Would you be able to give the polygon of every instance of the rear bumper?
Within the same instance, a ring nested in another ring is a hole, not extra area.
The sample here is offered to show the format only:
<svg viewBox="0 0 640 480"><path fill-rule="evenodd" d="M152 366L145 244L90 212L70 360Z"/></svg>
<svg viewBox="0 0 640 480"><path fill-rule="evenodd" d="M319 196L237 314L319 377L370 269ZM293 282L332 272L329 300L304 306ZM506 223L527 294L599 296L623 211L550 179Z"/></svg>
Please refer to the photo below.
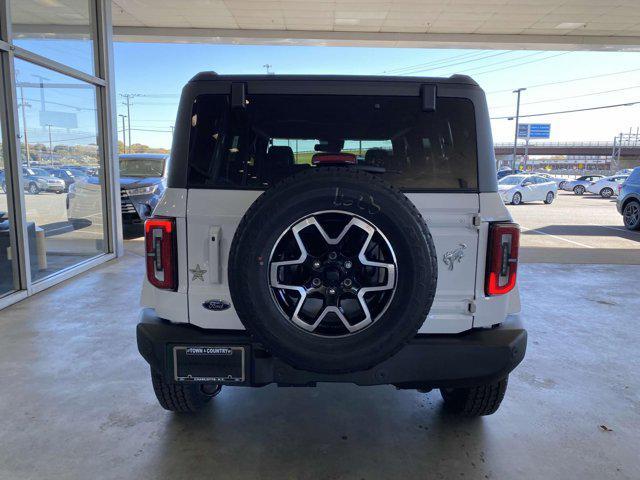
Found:
<svg viewBox="0 0 640 480"><path fill-rule="evenodd" d="M523 360L526 351L527 333L517 317L510 317L499 326L491 329L477 329L455 335L418 335L400 351L392 357L368 370L344 374L322 374L297 369L269 354L261 344L257 343L244 331L207 330L187 324L175 324L156 317L154 309L142 309L137 327L137 341L139 351L152 368L162 374L166 381L176 381L173 350L177 346L240 346L245 348L246 356L244 381L232 384L244 386L263 386L274 382L282 386L312 386L319 382L331 382L354 383L360 385L375 385L392 384L402 388L432 388L465 387L489 383L505 377Z"/></svg>

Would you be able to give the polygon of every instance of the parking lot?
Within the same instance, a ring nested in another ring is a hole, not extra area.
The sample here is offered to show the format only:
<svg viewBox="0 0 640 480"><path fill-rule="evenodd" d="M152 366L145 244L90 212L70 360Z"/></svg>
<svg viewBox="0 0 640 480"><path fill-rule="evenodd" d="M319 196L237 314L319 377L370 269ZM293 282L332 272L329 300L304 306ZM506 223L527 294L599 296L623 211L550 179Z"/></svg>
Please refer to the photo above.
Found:
<svg viewBox="0 0 640 480"><path fill-rule="evenodd" d="M521 258L523 262L530 263L629 264L640 264L640 233L627 230L623 225L621 215L616 211L615 199L604 199L596 195L588 195L578 196L570 192L561 191L552 205L546 205L541 202L533 202L516 206L507 205L514 219L522 227L521 246Z"/></svg>
<svg viewBox="0 0 640 480"><path fill-rule="evenodd" d="M629 231L623 226L621 215L616 211L615 199L604 199L596 195L577 196L571 192L560 191L553 204L547 206L541 202L532 202L516 206L506 205L514 219L522 227L521 248L521 260L526 263L629 264L640 264L640 232ZM90 252L103 235L100 221L79 230L73 230L66 217L65 194L60 195L45 193L39 195L28 195L26 199L27 217L45 230L51 250L73 252L77 253L88 248ZM133 241L127 241L129 249L140 250L142 243L135 240L141 233L141 229L127 229L125 238ZM6 209L5 195L0 193L0 210Z"/></svg>

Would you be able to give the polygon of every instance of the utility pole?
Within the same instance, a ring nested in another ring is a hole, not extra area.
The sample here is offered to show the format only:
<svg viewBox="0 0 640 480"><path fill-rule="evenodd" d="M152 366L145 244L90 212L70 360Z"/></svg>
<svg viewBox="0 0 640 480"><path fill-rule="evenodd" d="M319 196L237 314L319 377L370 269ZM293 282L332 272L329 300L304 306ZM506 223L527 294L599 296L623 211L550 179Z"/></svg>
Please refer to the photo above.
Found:
<svg viewBox="0 0 640 480"><path fill-rule="evenodd" d="M30 148L28 140L26 117L25 107L30 106L30 104L26 103L24 96L23 88L24 87L20 86L21 103L20 103L22 115L22 119L24 134L24 140L26 155L26 159L27 167L30 167Z"/></svg>
<svg viewBox="0 0 640 480"><path fill-rule="evenodd" d="M517 150L518 130L519 126L519 118L520 98L522 90L523 92L527 88L518 88L512 92L517 94L517 100L515 122L515 128L514 141L512 161L512 171L515 171L516 158Z"/></svg>
<svg viewBox="0 0 640 480"><path fill-rule="evenodd" d="M39 79L40 97L41 107L41 111L46 111L46 106L44 90L44 81L46 80L50 80L49 78L39 75L35 75L35 74L31 76L38 78Z"/></svg>
<svg viewBox="0 0 640 480"><path fill-rule="evenodd" d="M48 129L49 143L49 148L50 164L53 165L53 152L52 143L51 128L51 124L47 124Z"/></svg>
<svg viewBox="0 0 640 480"><path fill-rule="evenodd" d="M140 96L140 94L133 94L127 93L125 94L120 94L121 97L125 98L125 102L122 103L127 107L127 113L128 135L128 140L129 150L131 150L131 127L130 123L131 117L130 111L131 103L132 98Z"/></svg>
<svg viewBox="0 0 640 480"><path fill-rule="evenodd" d="M127 116L123 114L118 114L119 117L121 117L122 121L123 144L123 153L127 153L126 146L126 136L125 119Z"/></svg>

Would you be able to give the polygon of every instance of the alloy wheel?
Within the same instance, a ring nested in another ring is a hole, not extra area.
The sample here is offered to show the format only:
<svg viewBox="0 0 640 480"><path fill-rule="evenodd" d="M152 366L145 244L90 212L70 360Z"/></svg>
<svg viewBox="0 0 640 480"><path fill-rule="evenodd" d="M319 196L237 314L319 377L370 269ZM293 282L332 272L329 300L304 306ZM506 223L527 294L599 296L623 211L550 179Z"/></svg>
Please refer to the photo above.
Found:
<svg viewBox="0 0 640 480"><path fill-rule="evenodd" d="M625 206L623 213L623 217L624 223L627 227L632 228L636 228L640 222L640 207L638 203L634 202L630 202L629 204Z"/></svg>
<svg viewBox="0 0 640 480"><path fill-rule="evenodd" d="M512 204L517 205L519 205L521 202L522 198L520 193L516 192L513 196L512 200Z"/></svg>
<svg viewBox="0 0 640 480"><path fill-rule="evenodd" d="M285 317L297 327L312 334L329 337L337 337L355 334L374 323L384 314L392 299L396 288L397 264L394 250L382 232L370 222L352 213L340 211L324 211L314 213L299 220L285 230L276 243L269 259L269 283L274 301Z"/></svg>

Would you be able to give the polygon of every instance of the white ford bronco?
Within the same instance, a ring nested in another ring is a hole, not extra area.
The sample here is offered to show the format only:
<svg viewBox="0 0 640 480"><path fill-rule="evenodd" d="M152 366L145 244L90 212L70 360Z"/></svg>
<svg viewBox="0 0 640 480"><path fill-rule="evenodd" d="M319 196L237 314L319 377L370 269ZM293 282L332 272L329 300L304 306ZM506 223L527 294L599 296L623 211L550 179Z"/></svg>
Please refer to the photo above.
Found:
<svg viewBox="0 0 640 480"><path fill-rule="evenodd" d="M519 233L498 193L490 123L484 92L470 77L456 75L449 78L322 76L224 76L208 72L196 75L183 89L175 129L166 190L145 227L146 269L137 339L139 352L150 365L153 386L160 406L173 411L197 411L224 386L315 386L317 382L348 382L363 386L389 384L401 389L440 390L447 409L470 417L495 413L505 394L509 374L524 358L527 335L516 315L521 307L516 282Z"/></svg>

